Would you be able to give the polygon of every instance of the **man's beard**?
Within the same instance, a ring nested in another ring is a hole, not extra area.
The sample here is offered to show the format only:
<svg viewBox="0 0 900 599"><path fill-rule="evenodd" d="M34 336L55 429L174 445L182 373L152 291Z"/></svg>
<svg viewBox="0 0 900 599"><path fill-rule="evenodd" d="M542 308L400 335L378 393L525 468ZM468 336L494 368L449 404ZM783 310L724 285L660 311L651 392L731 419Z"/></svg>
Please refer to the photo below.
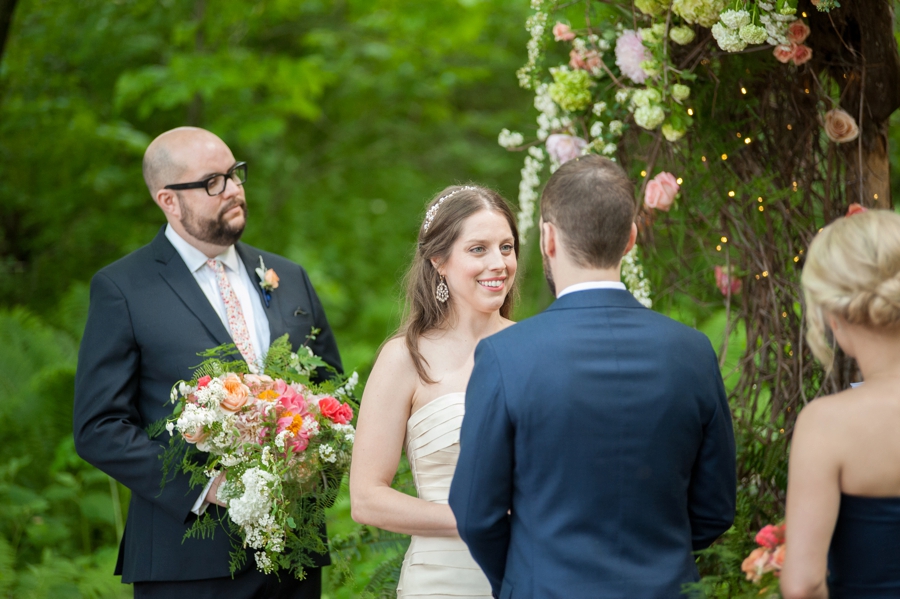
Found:
<svg viewBox="0 0 900 599"><path fill-rule="evenodd" d="M235 244L240 238L246 225L247 213L247 207L245 202L236 198L222 207L219 212L216 219L201 221L182 199L179 194L178 199L182 214L180 221L186 232L200 241L218 246L226 247ZM244 223L238 226L231 226L224 218L225 213L239 205L244 213Z"/></svg>
<svg viewBox="0 0 900 599"><path fill-rule="evenodd" d="M556 296L556 287L548 257L542 252L542 257L543 269L545 278L550 290L554 297Z"/></svg>

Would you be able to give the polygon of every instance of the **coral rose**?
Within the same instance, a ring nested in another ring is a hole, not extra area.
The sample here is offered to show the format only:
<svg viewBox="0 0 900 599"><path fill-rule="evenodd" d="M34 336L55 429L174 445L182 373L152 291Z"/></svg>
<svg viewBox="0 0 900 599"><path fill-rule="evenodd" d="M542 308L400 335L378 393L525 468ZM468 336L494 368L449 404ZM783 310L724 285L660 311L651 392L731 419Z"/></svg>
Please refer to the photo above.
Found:
<svg viewBox="0 0 900 599"><path fill-rule="evenodd" d="M577 36L571 29L569 25L559 22L557 22L552 29L552 32L556 41L571 41Z"/></svg>
<svg viewBox="0 0 900 599"><path fill-rule="evenodd" d="M182 435L186 442L191 444L195 444L201 442L206 439L207 435L202 430L199 426L195 431L191 432L182 431Z"/></svg>
<svg viewBox="0 0 900 599"><path fill-rule="evenodd" d="M661 172L649 182L645 189L644 203L647 207L658 210L669 211L680 188L674 176L667 172Z"/></svg>
<svg viewBox="0 0 900 599"><path fill-rule="evenodd" d="M799 66L809 61L812 56L812 49L805 45L801 44L799 45L794 45L792 59L795 65Z"/></svg>
<svg viewBox="0 0 900 599"><path fill-rule="evenodd" d="M851 203L848 208L847 212L845 216L850 216L868 211L868 209L857 203Z"/></svg>
<svg viewBox="0 0 900 599"><path fill-rule="evenodd" d="M250 396L250 389L241 381L240 377L230 372L222 383L227 395L220 404L221 409L233 413L239 411L247 402Z"/></svg>
<svg viewBox="0 0 900 599"><path fill-rule="evenodd" d="M796 20L789 25L787 32L787 36L789 41L794 44L801 44L806 40L810 33L810 29L802 20Z"/></svg>
<svg viewBox="0 0 900 599"><path fill-rule="evenodd" d="M211 380L211 376L207 375L202 377L198 380L198 389L199 389L203 388L209 384Z"/></svg>
<svg viewBox="0 0 900 599"><path fill-rule="evenodd" d="M577 158L588 145L584 139L575 136L560 134L553 134L548 137L546 143L546 148L551 158L560 164L560 165L572 159Z"/></svg>
<svg viewBox="0 0 900 599"><path fill-rule="evenodd" d="M840 109L833 109L825 114L824 128L827 135L831 141L838 143L843 143L856 139L859 133L858 127L853 117L846 112Z"/></svg>
<svg viewBox="0 0 900 599"><path fill-rule="evenodd" d="M762 528L756 536L755 541L760 545L769 549L773 549L784 542L785 525L778 526L769 524Z"/></svg>
<svg viewBox="0 0 900 599"><path fill-rule="evenodd" d="M337 424L348 424L353 416L352 410L348 404L342 404L333 397L326 397L319 400L318 404L321 414Z"/></svg>
<svg viewBox="0 0 900 599"><path fill-rule="evenodd" d="M779 62L787 64L794 56L794 45L777 45L772 53Z"/></svg>

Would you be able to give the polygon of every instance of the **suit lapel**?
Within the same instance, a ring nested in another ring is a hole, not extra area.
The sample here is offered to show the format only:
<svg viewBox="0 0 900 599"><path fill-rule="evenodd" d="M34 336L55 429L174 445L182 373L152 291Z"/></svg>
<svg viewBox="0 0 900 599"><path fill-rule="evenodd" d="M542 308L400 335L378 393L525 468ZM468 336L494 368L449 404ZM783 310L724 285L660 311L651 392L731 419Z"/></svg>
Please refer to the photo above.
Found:
<svg viewBox="0 0 900 599"><path fill-rule="evenodd" d="M260 259L261 253L255 248L239 241L235 246L237 253L244 264L252 283L252 287L256 290L265 309L270 331L270 343L286 332L286 327L279 293L275 290L269 292L269 298L267 302L265 290L259 285L260 279L255 270L260 266Z"/></svg>
<svg viewBox="0 0 900 599"><path fill-rule="evenodd" d="M232 338L191 273L175 249L164 235L164 226L152 243L160 275L179 297L188 309L203 324L215 341L220 344L233 343Z"/></svg>

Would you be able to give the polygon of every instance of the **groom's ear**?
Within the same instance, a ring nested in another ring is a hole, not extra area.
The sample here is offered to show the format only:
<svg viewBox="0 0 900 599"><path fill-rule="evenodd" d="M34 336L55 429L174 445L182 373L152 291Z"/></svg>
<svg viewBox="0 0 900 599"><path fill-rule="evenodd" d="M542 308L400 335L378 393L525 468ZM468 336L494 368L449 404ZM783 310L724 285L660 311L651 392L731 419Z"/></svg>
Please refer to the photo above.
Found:
<svg viewBox="0 0 900 599"><path fill-rule="evenodd" d="M558 239L556 227L552 223L546 222L541 218L539 222L540 230L540 244L544 255L548 257L556 257L558 249Z"/></svg>
<svg viewBox="0 0 900 599"><path fill-rule="evenodd" d="M637 232L637 227L635 223L632 223L628 241L623 255L628 254L634 246L636 242Z"/></svg>

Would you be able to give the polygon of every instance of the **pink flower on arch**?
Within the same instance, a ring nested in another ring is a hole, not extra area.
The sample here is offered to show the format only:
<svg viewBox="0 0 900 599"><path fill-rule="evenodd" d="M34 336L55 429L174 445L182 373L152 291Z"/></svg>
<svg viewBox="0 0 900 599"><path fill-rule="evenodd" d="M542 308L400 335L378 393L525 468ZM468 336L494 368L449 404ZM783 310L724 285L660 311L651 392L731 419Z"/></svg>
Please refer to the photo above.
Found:
<svg viewBox="0 0 900 599"><path fill-rule="evenodd" d="M648 208L665 211L669 211L680 188L676 179L671 173L665 172L661 172L647 183L645 190L644 203Z"/></svg>
<svg viewBox="0 0 900 599"><path fill-rule="evenodd" d="M552 29L555 41L572 41L577 36L571 29L569 25L559 22L557 22Z"/></svg>
<svg viewBox="0 0 900 599"><path fill-rule="evenodd" d="M616 64L624 74L634 82L640 84L646 80L648 75L640 66L642 62L652 60L652 55L648 49L643 45L640 35L636 32L632 30L624 30L617 40L615 50L616 60Z"/></svg>
<svg viewBox="0 0 900 599"><path fill-rule="evenodd" d="M551 158L560 164L560 165L581 155L583 150L587 147L587 143L584 139L574 136L562 134L553 134L548 137L546 143L546 148Z"/></svg>
<svg viewBox="0 0 900 599"><path fill-rule="evenodd" d="M600 67L601 61L600 56L596 50L587 50L582 53L575 49L570 50L570 59L569 64L571 68L576 69L585 70L591 72Z"/></svg>
<svg viewBox="0 0 900 599"><path fill-rule="evenodd" d="M717 265L714 270L715 274L716 284L723 296L729 296L729 289L732 296L739 294L742 288L742 282L739 278L735 278L732 272L727 272L722 267ZM757 536L757 542L759 542L759 536ZM759 534L763 534L762 530Z"/></svg>
<svg viewBox="0 0 900 599"><path fill-rule="evenodd" d="M801 20L796 20L789 25L787 32L788 40L793 44L801 44L806 40L810 33L810 29L808 25Z"/></svg>
<svg viewBox="0 0 900 599"><path fill-rule="evenodd" d="M804 44L794 45L794 49L792 59L795 65L799 66L809 61L812 57L812 49Z"/></svg>
<svg viewBox="0 0 900 599"><path fill-rule="evenodd" d="M774 50L773 53L776 59L780 62L785 64L789 62L793 58L794 54L794 45L777 45Z"/></svg>

